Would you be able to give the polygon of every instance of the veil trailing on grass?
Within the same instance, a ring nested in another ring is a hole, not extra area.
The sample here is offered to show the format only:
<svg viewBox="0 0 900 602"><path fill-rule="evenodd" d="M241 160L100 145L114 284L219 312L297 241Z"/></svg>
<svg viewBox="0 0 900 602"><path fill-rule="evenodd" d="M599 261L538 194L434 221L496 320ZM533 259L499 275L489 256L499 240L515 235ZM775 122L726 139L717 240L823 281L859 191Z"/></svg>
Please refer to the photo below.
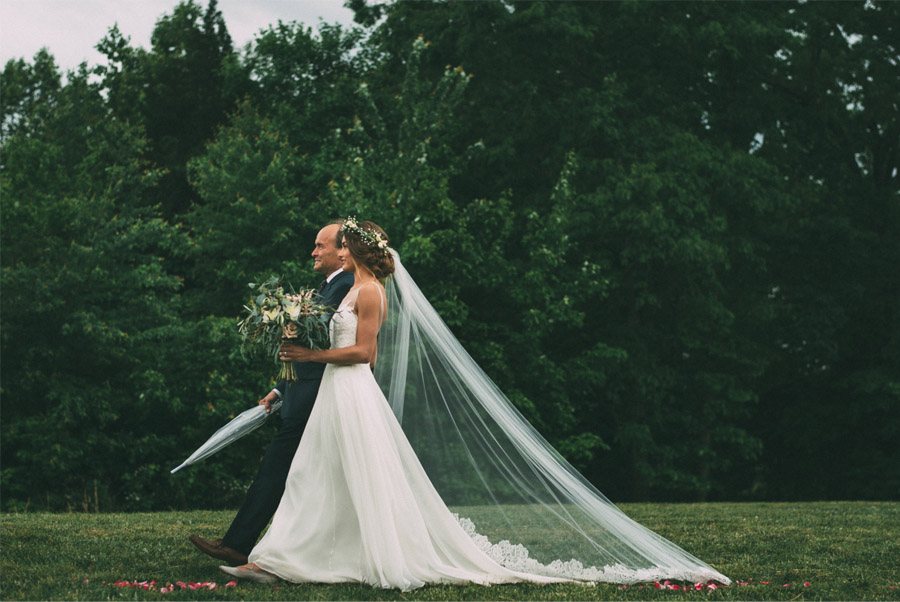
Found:
<svg viewBox="0 0 900 602"><path fill-rule="evenodd" d="M599 582L629 583L667 579L729 583L729 579L700 560L626 516L576 470L524 418L458 342L406 270L395 251L391 250L397 270L387 283L388 317L379 335L379 358L375 375L432 483L466 530L483 551L508 569Z"/></svg>

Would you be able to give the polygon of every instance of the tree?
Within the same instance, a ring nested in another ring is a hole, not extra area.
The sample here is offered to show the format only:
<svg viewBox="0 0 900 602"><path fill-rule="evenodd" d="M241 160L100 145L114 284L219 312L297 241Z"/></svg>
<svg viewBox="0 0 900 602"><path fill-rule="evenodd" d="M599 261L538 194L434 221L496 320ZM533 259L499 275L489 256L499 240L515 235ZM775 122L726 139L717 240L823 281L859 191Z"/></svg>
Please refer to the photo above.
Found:
<svg viewBox="0 0 900 602"><path fill-rule="evenodd" d="M149 442L136 422L160 412L134 393L136 381L154 373L149 342L175 319L175 307L167 301L179 282L164 270L162 256L177 243L177 234L150 209L144 208L147 192L158 176L139 158L145 144L138 130L108 116L97 86L91 83L85 66L70 74L65 86L42 52L30 69L19 63L8 63L4 73L41 73L27 84L29 98L40 100L8 131L3 141L2 202L3 371L4 417L4 488L13 500L47 496L47 506L86 504L95 508L101 495L106 501L122 456L131 456L132 443Z"/></svg>
<svg viewBox="0 0 900 602"><path fill-rule="evenodd" d="M177 4L171 13L160 18L153 31L150 51L132 49L115 26L97 46L106 56L108 64L96 70L103 79L112 107L119 117L143 126L149 143L146 158L165 170L157 186L155 195L168 219L187 210L198 198L187 182L187 161L199 154L240 98L248 91L248 80L235 52L216 0L211 0L205 10L192 0L186 0Z"/></svg>
<svg viewBox="0 0 900 602"><path fill-rule="evenodd" d="M771 261L772 285L778 313L770 339L779 347L771 370L764 379L762 416L780 415L780 419L763 433L767 452L764 459L770 496L811 498L862 496L872 498L892 497L900 480L896 450L890 443L900 426L897 401L900 372L897 350L900 279L893 267L900 259L900 207L897 203L898 109L895 101L896 57L895 34L897 7L894 3L868 3L864 5L798 5L791 9L790 37L786 39L769 85L779 104L776 122L763 131L764 141L757 154L784 167L785 178L797 187L810 189Z"/></svg>

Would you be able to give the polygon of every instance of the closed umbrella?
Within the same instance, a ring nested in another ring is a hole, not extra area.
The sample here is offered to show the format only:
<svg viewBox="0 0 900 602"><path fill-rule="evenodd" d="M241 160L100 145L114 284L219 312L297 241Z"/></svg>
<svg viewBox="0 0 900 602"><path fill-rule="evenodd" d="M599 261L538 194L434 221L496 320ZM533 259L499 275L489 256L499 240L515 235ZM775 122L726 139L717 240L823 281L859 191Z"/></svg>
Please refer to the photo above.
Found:
<svg viewBox="0 0 900 602"><path fill-rule="evenodd" d="M208 457L260 427L265 421L268 416L264 405L258 405L243 412L219 429L201 446L195 451L180 465L170 472L174 473L183 468ZM271 404L271 411L275 412L282 406L280 398Z"/></svg>

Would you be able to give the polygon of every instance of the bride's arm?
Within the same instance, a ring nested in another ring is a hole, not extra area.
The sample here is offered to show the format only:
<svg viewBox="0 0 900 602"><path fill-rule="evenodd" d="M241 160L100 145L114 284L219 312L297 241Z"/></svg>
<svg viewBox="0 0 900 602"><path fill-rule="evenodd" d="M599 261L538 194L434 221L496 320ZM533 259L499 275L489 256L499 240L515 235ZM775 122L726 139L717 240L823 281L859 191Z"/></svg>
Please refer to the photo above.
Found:
<svg viewBox="0 0 900 602"><path fill-rule="evenodd" d="M321 350L313 350L289 344L282 345L282 353L278 359L294 361L309 361L347 365L361 363L370 363L374 360L377 349L377 336L381 321L381 293L377 286L365 286L360 290L356 303L356 310L358 319L356 343L351 346L333 349Z"/></svg>

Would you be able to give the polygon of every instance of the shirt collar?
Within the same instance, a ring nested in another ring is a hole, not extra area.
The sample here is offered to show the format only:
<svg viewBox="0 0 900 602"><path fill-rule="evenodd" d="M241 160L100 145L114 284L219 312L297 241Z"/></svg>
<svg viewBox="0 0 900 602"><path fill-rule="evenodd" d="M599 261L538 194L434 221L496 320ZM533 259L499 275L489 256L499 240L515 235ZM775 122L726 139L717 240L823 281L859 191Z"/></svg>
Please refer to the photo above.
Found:
<svg viewBox="0 0 900 602"><path fill-rule="evenodd" d="M333 272L326 278L326 282L329 283L339 274L344 271L340 268Z"/></svg>

